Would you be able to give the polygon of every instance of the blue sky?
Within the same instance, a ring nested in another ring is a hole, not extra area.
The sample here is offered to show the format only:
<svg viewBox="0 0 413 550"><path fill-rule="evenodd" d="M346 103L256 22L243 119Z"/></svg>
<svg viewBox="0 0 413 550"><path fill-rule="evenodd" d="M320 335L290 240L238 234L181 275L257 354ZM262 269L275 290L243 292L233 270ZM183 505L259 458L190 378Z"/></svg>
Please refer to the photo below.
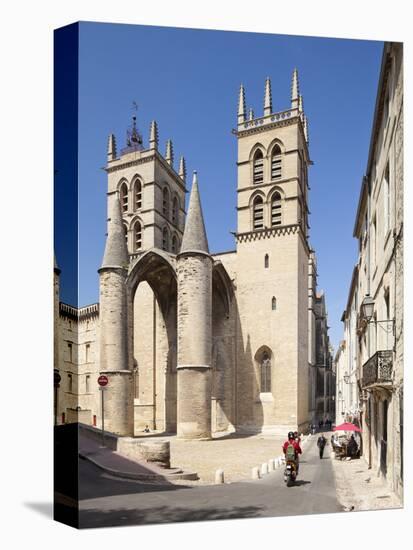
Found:
<svg viewBox="0 0 413 550"><path fill-rule="evenodd" d="M251 33L195 30L129 25L81 23L79 36L79 293L77 297L65 278L68 259L57 241L56 253L62 272L62 300L82 306L98 300L98 269L103 255L106 225L106 176L102 168L105 164L108 133L115 133L119 148L125 144L125 132L131 120L133 100L139 104L137 123L147 145L150 121L157 119L162 153L169 138L173 140L176 165L181 154L186 157L188 174L197 169L210 249L214 252L236 248L230 232L236 230L236 138L230 133L236 124L239 83L245 83L247 107L253 107L256 116L262 114L265 77L271 77L274 111L289 108L291 76L294 67L298 68L304 108L309 120L310 154L314 163L309 172L310 196L310 240L318 258L319 288L326 291L331 340L335 346L342 337L341 315L345 306L352 270L357 258L357 248L352 233L361 181L366 167L372 121L383 43L363 40L314 38Z"/></svg>

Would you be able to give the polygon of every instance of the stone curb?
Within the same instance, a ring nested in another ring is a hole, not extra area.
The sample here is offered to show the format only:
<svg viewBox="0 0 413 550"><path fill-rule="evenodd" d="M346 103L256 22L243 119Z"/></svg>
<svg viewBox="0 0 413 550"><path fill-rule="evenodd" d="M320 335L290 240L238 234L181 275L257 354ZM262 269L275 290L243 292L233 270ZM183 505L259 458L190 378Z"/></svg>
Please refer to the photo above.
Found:
<svg viewBox="0 0 413 550"><path fill-rule="evenodd" d="M199 480L197 472L184 472L172 474L167 474L163 475L159 474L138 474L131 472L123 472L103 465L89 456L79 452L79 457L90 462L102 470L114 476L127 479L146 481L158 481L181 480Z"/></svg>

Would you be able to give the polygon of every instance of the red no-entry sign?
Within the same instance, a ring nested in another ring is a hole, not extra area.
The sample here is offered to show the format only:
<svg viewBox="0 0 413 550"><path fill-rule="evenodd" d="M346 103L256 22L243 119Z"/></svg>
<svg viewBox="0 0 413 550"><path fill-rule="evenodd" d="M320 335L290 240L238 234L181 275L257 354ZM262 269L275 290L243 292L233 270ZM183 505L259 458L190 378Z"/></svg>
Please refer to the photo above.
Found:
<svg viewBox="0 0 413 550"><path fill-rule="evenodd" d="M107 376L105 375L100 375L97 380L99 385L103 387L107 385L109 381Z"/></svg>

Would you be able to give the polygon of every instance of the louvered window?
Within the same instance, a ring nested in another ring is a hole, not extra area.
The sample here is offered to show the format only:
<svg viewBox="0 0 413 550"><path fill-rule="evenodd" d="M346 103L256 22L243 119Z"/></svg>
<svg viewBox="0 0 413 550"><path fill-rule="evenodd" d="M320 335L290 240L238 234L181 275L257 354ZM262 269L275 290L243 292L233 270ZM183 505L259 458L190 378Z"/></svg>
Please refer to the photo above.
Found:
<svg viewBox="0 0 413 550"><path fill-rule="evenodd" d="M282 212L281 211L281 195L277 192L273 194L271 202L271 225L274 226L281 225L282 221L281 216Z"/></svg>
<svg viewBox="0 0 413 550"><path fill-rule="evenodd" d="M281 177L281 151L279 147L275 146L272 153L271 162L271 179L273 180L280 179Z"/></svg>
<svg viewBox="0 0 413 550"><path fill-rule="evenodd" d="M264 208L263 201L262 197L259 196L254 199L253 208L253 229L262 229L264 226Z"/></svg>
<svg viewBox="0 0 413 550"><path fill-rule="evenodd" d="M163 250L167 251L169 247L169 237L168 232L166 228L164 228L163 231L163 241L162 246Z"/></svg>
<svg viewBox="0 0 413 550"><path fill-rule="evenodd" d="M139 251L142 247L142 229L141 224L140 222L136 222L134 229L135 245L135 251Z"/></svg>
<svg viewBox="0 0 413 550"><path fill-rule="evenodd" d="M120 189L120 199L121 203L122 211L125 212L128 210L128 193L127 184L123 183Z"/></svg>
<svg viewBox="0 0 413 550"><path fill-rule="evenodd" d="M264 179L264 162L263 155L261 151L257 151L254 157L253 166L253 183L255 184L259 184L263 183Z"/></svg>
<svg viewBox="0 0 413 550"><path fill-rule="evenodd" d="M138 179L135 184L135 208L136 210L141 209L142 205L142 186L140 181Z"/></svg>

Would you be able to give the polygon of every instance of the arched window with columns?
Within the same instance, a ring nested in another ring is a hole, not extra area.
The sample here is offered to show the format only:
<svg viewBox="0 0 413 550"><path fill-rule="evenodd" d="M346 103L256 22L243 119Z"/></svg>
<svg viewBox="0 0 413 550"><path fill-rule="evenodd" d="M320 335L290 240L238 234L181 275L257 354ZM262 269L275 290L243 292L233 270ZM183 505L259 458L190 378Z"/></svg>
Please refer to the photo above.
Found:
<svg viewBox="0 0 413 550"><path fill-rule="evenodd" d="M263 198L259 195L254 198L253 205L253 210L252 214L253 222L253 230L260 229L264 228L264 207Z"/></svg>

